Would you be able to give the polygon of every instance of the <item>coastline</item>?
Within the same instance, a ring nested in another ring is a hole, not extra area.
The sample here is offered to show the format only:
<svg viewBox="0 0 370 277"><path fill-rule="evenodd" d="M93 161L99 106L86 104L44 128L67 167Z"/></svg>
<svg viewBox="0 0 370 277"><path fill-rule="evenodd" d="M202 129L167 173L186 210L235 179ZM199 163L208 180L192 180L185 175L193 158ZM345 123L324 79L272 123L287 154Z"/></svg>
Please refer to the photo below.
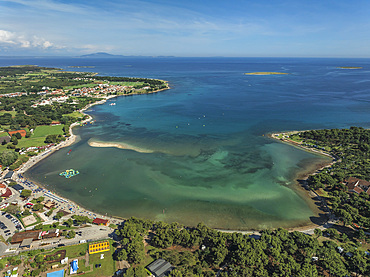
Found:
<svg viewBox="0 0 370 277"><path fill-rule="evenodd" d="M84 108L80 110L81 114L88 116L85 120L71 124L69 128L69 132L70 136L64 141L56 145L52 146L47 150L38 154L38 155L31 158L25 163L21 165L21 167L14 171L14 175L16 179L16 181L21 182L22 179L18 177L18 174L22 175L28 170L37 164L37 163L51 155L60 149L67 147L71 145L76 141L77 137L73 132L73 128L87 122L91 121L94 118L88 114L83 113L88 109L96 105L106 104L107 100L121 96L127 96L147 94L151 94L171 89L168 84L167 88L162 89L145 93L136 93L128 94L112 95L108 96L104 99L91 104L86 105ZM36 188L42 188L41 192L37 192L37 197L42 196L47 200L55 201L55 198L60 199L61 204L58 204L58 206L68 212L70 207L75 210L74 214L79 215L85 215L91 218L98 217L109 220L112 224L118 224L124 219L118 216L104 215L85 208L67 198L61 196L49 189L45 187L45 185L35 182L33 183L33 180L29 180ZM100 145L99 145L99 147L105 147ZM26 188L32 190L31 186L30 188ZM169 83L165 81L167 84Z"/></svg>
<svg viewBox="0 0 370 277"><path fill-rule="evenodd" d="M305 151L326 157L332 159L327 162L321 162L317 164L312 166L312 168L304 172L299 172L295 177L295 189L306 201L310 208L315 210L316 216L318 216L322 222L318 223L319 224L312 222L307 225L298 227L288 228L289 231L296 231L305 232L308 230L313 230L314 228L318 228L322 229L329 228L333 222L333 218L330 212L324 199L314 191L308 189L307 184L307 179L311 176L316 174L338 162L337 158L326 152L308 147L287 138L288 135L303 132L308 130L304 130L300 131L292 131L276 133L270 133L266 134L267 137L300 149ZM324 211L318 207L317 201L321 202L321 206L328 208ZM282 138L279 137L282 135Z"/></svg>
<svg viewBox="0 0 370 277"><path fill-rule="evenodd" d="M77 136L73 134L73 127L80 125L80 122L71 124L69 129L70 135L66 141L52 147L48 150L32 158L26 163L21 166L15 173L23 173L43 159L60 149L71 145L77 140ZM98 217L108 219L113 223L123 220L123 219L117 216L113 216L103 215L87 209L82 208L76 203L68 199L61 197L53 192L52 194L62 199L66 199L66 201L69 205L79 209L77 214L84 214L84 213ZM135 146L129 145L124 146L120 145L113 145L110 143L107 144L103 142L92 142L88 145L95 147L117 147L145 153L151 153L150 150L138 148L137 150ZM331 157L333 160L333 157L326 153L306 148L293 141L287 140L282 140L277 137L277 135L285 133L274 133L266 135L270 138L276 139L280 141L296 147L299 147L304 150ZM115 95L109 96L102 100L88 105L80 110L81 113L88 116L88 118L82 121L82 123L91 121L93 117L83 112L95 105L103 104L107 102L107 100L120 96L138 95L141 93L134 93L136 94L122 95ZM312 222L304 225L288 228L286 230L293 231L310 232L323 225L318 225ZM317 167L312 171L305 172L302 177L302 173L297 174L297 178L304 178L305 181L309 176L326 167L331 165L334 161L330 163ZM312 193L305 191L301 185L296 187L301 191L300 195L305 194L306 198L312 202L317 195L313 195ZM224 232L239 232L251 234L256 234L259 230L223 230L215 229ZM43 191L49 191L42 183L37 185L45 190ZM168 88L150 92L147 94L170 89Z"/></svg>

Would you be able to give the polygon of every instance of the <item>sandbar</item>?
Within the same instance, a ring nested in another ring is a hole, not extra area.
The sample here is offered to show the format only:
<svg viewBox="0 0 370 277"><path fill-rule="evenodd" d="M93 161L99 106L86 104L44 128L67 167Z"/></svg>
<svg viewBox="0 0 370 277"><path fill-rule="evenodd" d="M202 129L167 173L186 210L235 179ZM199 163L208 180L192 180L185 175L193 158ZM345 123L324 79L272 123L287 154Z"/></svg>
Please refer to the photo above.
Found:
<svg viewBox="0 0 370 277"><path fill-rule="evenodd" d="M147 149L131 145L126 143L120 142L106 142L92 141L88 141L88 144L93 147L115 147L121 149L132 150L141 153L153 153L156 151L149 149Z"/></svg>

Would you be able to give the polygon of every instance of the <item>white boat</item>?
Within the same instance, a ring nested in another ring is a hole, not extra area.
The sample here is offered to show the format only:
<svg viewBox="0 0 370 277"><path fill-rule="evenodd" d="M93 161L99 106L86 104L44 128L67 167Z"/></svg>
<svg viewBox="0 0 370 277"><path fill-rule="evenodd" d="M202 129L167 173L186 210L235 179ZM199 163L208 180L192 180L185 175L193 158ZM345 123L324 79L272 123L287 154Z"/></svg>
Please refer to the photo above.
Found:
<svg viewBox="0 0 370 277"><path fill-rule="evenodd" d="M117 104L115 103L110 103L109 105L113 106Z"/></svg>

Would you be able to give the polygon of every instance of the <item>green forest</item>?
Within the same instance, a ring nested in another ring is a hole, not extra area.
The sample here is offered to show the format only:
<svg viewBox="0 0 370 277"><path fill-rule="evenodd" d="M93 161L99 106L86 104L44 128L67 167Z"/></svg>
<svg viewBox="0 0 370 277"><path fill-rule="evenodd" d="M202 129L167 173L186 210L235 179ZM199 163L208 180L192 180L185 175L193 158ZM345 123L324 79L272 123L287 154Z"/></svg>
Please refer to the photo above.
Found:
<svg viewBox="0 0 370 277"><path fill-rule="evenodd" d="M244 276L348 276L352 273L365 276L370 274L370 260L368 255L359 247L366 238L362 237L352 238L352 243L349 238L334 229L328 229L323 232L319 229L315 229L315 235L311 236L297 231L292 232L282 229L261 231L261 236L256 239L240 233L226 233L207 228L203 223L193 228L185 227L175 223L170 224L134 218L130 218L116 233L120 238L114 258L118 260L128 260L133 266L123 276L146 276L145 267L150 261L161 258L171 263L176 268L168 275L174 277L193 276ZM338 251L338 245L344 248L343 252Z"/></svg>

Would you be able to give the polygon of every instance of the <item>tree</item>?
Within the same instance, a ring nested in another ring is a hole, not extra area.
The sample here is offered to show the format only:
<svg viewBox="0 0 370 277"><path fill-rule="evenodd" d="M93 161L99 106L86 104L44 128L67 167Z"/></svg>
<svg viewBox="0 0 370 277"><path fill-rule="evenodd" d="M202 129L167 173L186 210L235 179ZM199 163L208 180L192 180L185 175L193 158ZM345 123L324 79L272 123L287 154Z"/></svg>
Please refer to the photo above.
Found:
<svg viewBox="0 0 370 277"><path fill-rule="evenodd" d="M338 209L337 213L340 218L342 219L343 223L344 226L350 224L353 220L353 219L350 213L343 209Z"/></svg>
<svg viewBox="0 0 370 277"><path fill-rule="evenodd" d="M34 227L34 230L42 230L43 228L43 224L41 223L37 225Z"/></svg>
<svg viewBox="0 0 370 277"><path fill-rule="evenodd" d="M73 215L72 217L76 224L79 225L87 223L91 223L92 221L93 220L86 216Z"/></svg>
<svg viewBox="0 0 370 277"><path fill-rule="evenodd" d="M322 230L317 228L315 228L314 233L316 236L317 237L323 236L322 235Z"/></svg>
<svg viewBox="0 0 370 277"><path fill-rule="evenodd" d="M11 150L6 150L0 153L0 164L6 167L14 163L18 158L18 153L15 152Z"/></svg>
<svg viewBox="0 0 370 277"><path fill-rule="evenodd" d="M73 225L73 221L70 217L68 220L64 221L64 222L63 225L64 223L67 227L71 227Z"/></svg>
<svg viewBox="0 0 370 277"><path fill-rule="evenodd" d="M38 197L36 200L36 202L39 203L43 201L44 201L45 198L42 196Z"/></svg>
<svg viewBox="0 0 370 277"><path fill-rule="evenodd" d="M39 211L43 210L43 205L39 203L38 203L34 205L33 204L32 209L34 211Z"/></svg>
<svg viewBox="0 0 370 277"><path fill-rule="evenodd" d="M18 131L16 134L15 132L15 137L19 140L23 137L21 135Z"/></svg>
<svg viewBox="0 0 370 277"><path fill-rule="evenodd" d="M76 235L75 231L71 230L70 230L67 235L67 238L70 239L74 238Z"/></svg>
<svg viewBox="0 0 370 277"><path fill-rule="evenodd" d="M22 216L25 216L23 217L31 215L30 211L27 209L25 209L22 214Z"/></svg>
<svg viewBox="0 0 370 277"><path fill-rule="evenodd" d="M7 212L14 215L18 214L20 211L19 207L17 206L19 205L9 205L6 209Z"/></svg>
<svg viewBox="0 0 370 277"><path fill-rule="evenodd" d="M365 240L366 239L366 235L363 229L360 229L357 234L357 238L360 240Z"/></svg>
<svg viewBox="0 0 370 277"><path fill-rule="evenodd" d="M127 260L127 253L125 249L121 249L118 253L117 256L117 260L121 261L123 260Z"/></svg>
<svg viewBox="0 0 370 277"><path fill-rule="evenodd" d="M12 139L12 144L14 145L18 145L18 140L14 135L14 139Z"/></svg>
<svg viewBox="0 0 370 277"><path fill-rule="evenodd" d="M37 268L38 269L36 269L31 272L31 276L39 276L41 272L41 270Z"/></svg>
<svg viewBox="0 0 370 277"><path fill-rule="evenodd" d="M60 211L58 212L57 213L54 217L56 221L57 220L61 219L64 215L64 213Z"/></svg>
<svg viewBox="0 0 370 277"><path fill-rule="evenodd" d="M32 192L31 190L23 189L20 195L21 197L26 198L30 197L30 196Z"/></svg>

